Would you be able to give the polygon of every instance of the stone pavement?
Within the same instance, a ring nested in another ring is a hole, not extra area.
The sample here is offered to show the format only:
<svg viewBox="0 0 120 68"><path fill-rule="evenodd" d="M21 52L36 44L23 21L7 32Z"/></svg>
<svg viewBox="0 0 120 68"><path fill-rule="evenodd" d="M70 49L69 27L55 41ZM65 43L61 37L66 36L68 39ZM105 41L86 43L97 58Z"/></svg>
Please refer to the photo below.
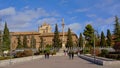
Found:
<svg viewBox="0 0 120 68"><path fill-rule="evenodd" d="M0 67L3 68L120 68L116 66L117 67L110 67L98 65L92 63L77 57L76 55L73 60L71 60L67 57L69 56L50 56L50 58L48 59L43 58L34 60L32 60L28 62L19 63L14 65L10 65L5 67Z"/></svg>

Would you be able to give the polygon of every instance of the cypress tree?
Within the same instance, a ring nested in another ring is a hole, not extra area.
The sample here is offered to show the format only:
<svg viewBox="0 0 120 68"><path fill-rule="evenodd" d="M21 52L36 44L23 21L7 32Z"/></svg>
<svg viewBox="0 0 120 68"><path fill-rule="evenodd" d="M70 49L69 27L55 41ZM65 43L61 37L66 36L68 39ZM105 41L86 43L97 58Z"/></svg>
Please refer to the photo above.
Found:
<svg viewBox="0 0 120 68"><path fill-rule="evenodd" d="M73 47L73 43L72 36L70 28L68 28L68 32L67 39L66 47L68 48L72 48Z"/></svg>
<svg viewBox="0 0 120 68"><path fill-rule="evenodd" d="M85 29L83 33L85 37L86 42L87 40L88 47L92 46L94 41L93 42L94 36L94 30L92 26L93 25L88 24L85 28Z"/></svg>
<svg viewBox="0 0 120 68"><path fill-rule="evenodd" d="M24 48L28 48L27 41L27 36L25 34L23 37L23 46Z"/></svg>
<svg viewBox="0 0 120 68"><path fill-rule="evenodd" d="M105 37L103 31L101 33L101 38L100 43L101 47L105 47L106 45Z"/></svg>
<svg viewBox="0 0 120 68"><path fill-rule="evenodd" d="M9 30L7 26L7 23L5 22L4 30L3 35L3 50L10 50L10 37Z"/></svg>
<svg viewBox="0 0 120 68"><path fill-rule="evenodd" d="M22 49L23 47L21 39L21 36L18 36L17 40L18 40L17 44L18 42L17 49Z"/></svg>
<svg viewBox="0 0 120 68"><path fill-rule="evenodd" d="M80 41L78 43L78 47L82 47L83 45L83 37L81 33L80 33L78 41Z"/></svg>
<svg viewBox="0 0 120 68"><path fill-rule="evenodd" d="M44 46L43 43L44 45L43 37L40 37L40 41L41 39L40 44L41 50L42 50Z"/></svg>
<svg viewBox="0 0 120 68"><path fill-rule="evenodd" d="M115 21L114 28L115 26L114 30L115 40L115 42L120 42L120 25L119 20L117 16L115 16Z"/></svg>
<svg viewBox="0 0 120 68"><path fill-rule="evenodd" d="M36 48L36 40L33 35L31 38L31 42L30 40L31 44L32 49L33 48Z"/></svg>
<svg viewBox="0 0 120 68"><path fill-rule="evenodd" d="M110 30L108 28L107 33L107 45L110 46L112 45L112 38Z"/></svg>
<svg viewBox="0 0 120 68"><path fill-rule="evenodd" d="M55 28L53 40L53 47L56 48L60 48L61 46L61 41L59 35L58 27L56 23Z"/></svg>

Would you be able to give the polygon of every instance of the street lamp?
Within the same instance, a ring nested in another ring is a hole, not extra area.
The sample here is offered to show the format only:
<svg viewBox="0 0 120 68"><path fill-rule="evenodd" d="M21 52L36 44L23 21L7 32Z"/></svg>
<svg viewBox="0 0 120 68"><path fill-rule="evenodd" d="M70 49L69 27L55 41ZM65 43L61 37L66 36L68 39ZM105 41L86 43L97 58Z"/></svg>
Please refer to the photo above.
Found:
<svg viewBox="0 0 120 68"><path fill-rule="evenodd" d="M12 62L12 35L10 33L10 61L9 63L11 66Z"/></svg>
<svg viewBox="0 0 120 68"><path fill-rule="evenodd" d="M96 54L95 49L95 31L98 35L98 33L95 29L93 34L94 36L93 35L94 39L94 44L93 42L94 48L93 46L94 52L94 62L95 64L96 56L95 52Z"/></svg>

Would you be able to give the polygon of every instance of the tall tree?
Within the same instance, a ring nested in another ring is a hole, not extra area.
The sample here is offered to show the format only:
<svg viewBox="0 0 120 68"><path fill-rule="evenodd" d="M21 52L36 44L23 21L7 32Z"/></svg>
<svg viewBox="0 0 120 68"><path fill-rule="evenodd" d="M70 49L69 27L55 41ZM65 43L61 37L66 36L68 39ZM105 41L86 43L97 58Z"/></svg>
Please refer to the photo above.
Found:
<svg viewBox="0 0 120 68"><path fill-rule="evenodd" d="M92 26L93 25L88 24L85 28L84 33L83 33L85 37L85 39L87 42L87 44L91 46L92 46L94 41L93 42L94 36L94 30ZM90 46L88 46L88 47L89 47Z"/></svg>
<svg viewBox="0 0 120 68"><path fill-rule="evenodd" d="M72 48L73 46L72 34L70 28L68 28L68 32L67 39L66 47L68 48Z"/></svg>
<svg viewBox="0 0 120 68"><path fill-rule="evenodd" d="M108 28L107 33L107 44L108 46L112 46L112 38L110 30Z"/></svg>
<svg viewBox="0 0 120 68"><path fill-rule="evenodd" d="M18 36L17 41L18 39L17 45L17 49L22 49L23 47L21 39L21 36Z"/></svg>
<svg viewBox="0 0 120 68"><path fill-rule="evenodd" d="M25 34L23 37L23 46L24 48L28 48L27 41L27 36Z"/></svg>
<svg viewBox="0 0 120 68"><path fill-rule="evenodd" d="M44 45L43 37L40 37L40 43L41 51L43 49Z"/></svg>
<svg viewBox="0 0 120 68"><path fill-rule="evenodd" d="M53 47L56 48L60 48L61 46L61 41L59 35L58 27L56 23L55 28L53 40Z"/></svg>
<svg viewBox="0 0 120 68"><path fill-rule="evenodd" d="M34 36L32 36L30 42L31 42L31 46L32 48L36 48L36 38L35 40Z"/></svg>
<svg viewBox="0 0 120 68"><path fill-rule="evenodd" d="M83 37L81 33L80 33L78 41L79 41L78 44L79 47L82 47L83 45Z"/></svg>
<svg viewBox="0 0 120 68"><path fill-rule="evenodd" d="M114 29L115 41L116 42L120 42L120 25L119 20L117 16L115 16L115 20Z"/></svg>
<svg viewBox="0 0 120 68"><path fill-rule="evenodd" d="M3 35L3 50L10 50L10 37L9 30L7 26L7 23L5 22L4 30Z"/></svg>
<svg viewBox="0 0 120 68"><path fill-rule="evenodd" d="M100 43L101 47L105 47L106 45L105 35L104 34L102 30L101 35L101 39Z"/></svg>

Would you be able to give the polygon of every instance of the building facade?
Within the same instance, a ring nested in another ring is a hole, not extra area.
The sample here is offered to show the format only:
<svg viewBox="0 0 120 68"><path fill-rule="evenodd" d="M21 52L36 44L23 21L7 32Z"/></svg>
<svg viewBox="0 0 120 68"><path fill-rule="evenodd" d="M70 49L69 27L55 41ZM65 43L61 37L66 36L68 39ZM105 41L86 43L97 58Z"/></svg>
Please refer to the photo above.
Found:
<svg viewBox="0 0 120 68"><path fill-rule="evenodd" d="M47 44L52 45L53 40L52 42L54 36L54 32L50 31L52 30L50 25L46 23L43 23L40 27L39 25L38 32L13 32L9 33L11 34L11 40L12 44L11 42L12 48L12 49L16 49L16 48L18 44L18 40L17 39L19 35L21 38L22 43L23 41L23 36L27 36L27 44L30 48L31 42L31 38L33 35L36 41L36 48L42 47L41 46L40 44L41 42L40 38L42 37L43 39L43 45L46 46ZM72 32L72 38L75 46L76 43L77 45L77 41L78 39L76 34ZM67 41L67 32L64 32L64 40L66 44ZM61 31L59 34L61 40L62 40L63 34Z"/></svg>

